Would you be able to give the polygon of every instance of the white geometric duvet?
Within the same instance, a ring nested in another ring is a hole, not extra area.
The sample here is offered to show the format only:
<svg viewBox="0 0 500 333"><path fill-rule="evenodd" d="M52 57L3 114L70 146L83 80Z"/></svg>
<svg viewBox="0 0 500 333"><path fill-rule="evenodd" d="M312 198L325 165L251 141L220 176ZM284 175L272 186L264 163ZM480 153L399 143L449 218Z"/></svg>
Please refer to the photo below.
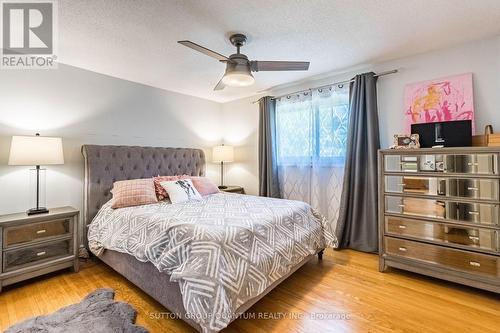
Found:
<svg viewBox="0 0 500 333"><path fill-rule="evenodd" d="M171 274L171 281L178 281L187 315L201 326L204 332L216 332L227 326L233 318L236 309L248 300L257 296L275 281L288 273L291 268L308 256L326 247L337 247L337 241L327 221L304 202L226 193L204 196L203 200L176 204L166 201L156 204L118 209L112 209L109 202L103 206L90 225L88 237L91 251L97 255L108 249L129 254L141 261L151 262L159 271Z"/></svg>

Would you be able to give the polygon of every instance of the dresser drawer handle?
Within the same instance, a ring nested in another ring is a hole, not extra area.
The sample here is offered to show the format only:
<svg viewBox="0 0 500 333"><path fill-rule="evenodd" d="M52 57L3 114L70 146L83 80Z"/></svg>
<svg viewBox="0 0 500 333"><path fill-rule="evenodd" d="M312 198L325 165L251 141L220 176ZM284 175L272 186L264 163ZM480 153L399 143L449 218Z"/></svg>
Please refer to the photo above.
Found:
<svg viewBox="0 0 500 333"><path fill-rule="evenodd" d="M398 186L404 187L407 185L403 183L399 183L401 184L398 184Z"/></svg>
<svg viewBox="0 0 500 333"><path fill-rule="evenodd" d="M479 188L475 187L467 187L467 190L472 191L479 191Z"/></svg>
<svg viewBox="0 0 500 333"><path fill-rule="evenodd" d="M37 256L43 256L47 254L45 253L47 252L44 251L36 253Z"/></svg>
<svg viewBox="0 0 500 333"><path fill-rule="evenodd" d="M405 229L408 228L404 225L398 225L398 228L401 229Z"/></svg>
<svg viewBox="0 0 500 333"><path fill-rule="evenodd" d="M44 229L42 229L35 232L38 234L42 234L46 233L46 230Z"/></svg>
<svg viewBox="0 0 500 333"><path fill-rule="evenodd" d="M469 211L469 213L468 211L469 215L479 216L477 215L481 214L477 211Z"/></svg>
<svg viewBox="0 0 500 333"><path fill-rule="evenodd" d="M405 247L399 247L398 250L402 252L407 252L407 248Z"/></svg>
<svg viewBox="0 0 500 333"><path fill-rule="evenodd" d="M468 238L474 241L478 241L481 239L477 236L468 236Z"/></svg>
<svg viewBox="0 0 500 333"><path fill-rule="evenodd" d="M470 162L466 164L469 166L478 166L478 163L474 163Z"/></svg>
<svg viewBox="0 0 500 333"><path fill-rule="evenodd" d="M403 208L405 208L405 204L398 204L398 207Z"/></svg>
<svg viewBox="0 0 500 333"><path fill-rule="evenodd" d="M474 261L469 261L470 266L476 267L480 267L482 265L478 262Z"/></svg>

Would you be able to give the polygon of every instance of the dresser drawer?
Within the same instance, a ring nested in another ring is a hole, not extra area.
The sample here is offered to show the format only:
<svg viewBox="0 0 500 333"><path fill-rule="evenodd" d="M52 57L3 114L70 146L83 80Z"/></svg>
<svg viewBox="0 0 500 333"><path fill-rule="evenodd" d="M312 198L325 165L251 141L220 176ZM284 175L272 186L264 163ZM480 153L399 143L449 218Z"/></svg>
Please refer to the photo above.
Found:
<svg viewBox="0 0 500 333"><path fill-rule="evenodd" d="M446 196L446 179L444 178L413 176L385 176L385 192L396 193L403 193L427 195L440 196Z"/></svg>
<svg viewBox="0 0 500 333"><path fill-rule="evenodd" d="M410 154L409 155L401 154L402 155L390 154L384 156L384 171L389 172L421 172L469 174L494 175L499 175L498 164L498 155L494 153L453 154Z"/></svg>
<svg viewBox="0 0 500 333"><path fill-rule="evenodd" d="M384 162L385 167L385 171L392 172L415 172L419 171L418 163L419 159L418 156L412 156L390 155L386 155Z"/></svg>
<svg viewBox="0 0 500 333"><path fill-rule="evenodd" d="M499 179L458 178L427 177L421 176L399 176L391 175L385 177L385 192L392 193L400 193L439 196L446 197L461 197L471 199L476 199L496 201L500 200L499 191L500 183Z"/></svg>
<svg viewBox="0 0 500 333"><path fill-rule="evenodd" d="M500 258L491 255L481 254L454 249L412 241L393 238L389 237L384 237L385 251L388 255L398 256L438 266L441 266L465 272L496 278L500 277Z"/></svg>
<svg viewBox="0 0 500 333"><path fill-rule="evenodd" d="M71 231L71 219L60 219L62 220L57 220L23 225L8 227L4 229L4 248L14 245L31 242L37 240L41 240L56 236L68 235Z"/></svg>
<svg viewBox="0 0 500 333"><path fill-rule="evenodd" d="M451 196L468 198L473 199L477 199L498 201L500 199L499 192L499 186L500 182L499 179L478 179L459 178L455 179L448 179L446 183L446 189L447 195Z"/></svg>
<svg viewBox="0 0 500 333"><path fill-rule="evenodd" d="M445 168L446 172L453 173L459 173L482 174L494 175L498 174L498 155L489 153L480 153L476 154L454 154L445 156Z"/></svg>
<svg viewBox="0 0 500 333"><path fill-rule="evenodd" d="M12 250L5 250L3 256L3 266L4 272L14 270L22 267L31 265L57 258L67 256L73 254L72 244L72 240L65 240L61 241L57 241L44 243Z"/></svg>
<svg viewBox="0 0 500 333"><path fill-rule="evenodd" d="M493 251L497 251L497 231L488 229L466 227L450 224L433 222L400 218L388 216L385 219L385 233L397 236L407 236L421 239L467 246L473 248L479 248Z"/></svg>
<svg viewBox="0 0 500 333"><path fill-rule="evenodd" d="M473 223L485 224L494 225L499 225L499 205L497 204L464 203L456 202L448 202L446 210L447 212L447 218L455 220L463 221Z"/></svg>
<svg viewBox="0 0 500 333"><path fill-rule="evenodd" d="M385 196L385 211L388 213L393 213L409 215L429 217L436 218L446 218L446 204L443 200L429 199L425 199L404 197L390 196Z"/></svg>
<svg viewBox="0 0 500 333"><path fill-rule="evenodd" d="M443 219L447 219L479 224L494 225L499 225L499 204L475 203L460 202L436 199L429 199L391 196L389 195L385 197L385 212L400 214L411 216L418 216Z"/></svg>

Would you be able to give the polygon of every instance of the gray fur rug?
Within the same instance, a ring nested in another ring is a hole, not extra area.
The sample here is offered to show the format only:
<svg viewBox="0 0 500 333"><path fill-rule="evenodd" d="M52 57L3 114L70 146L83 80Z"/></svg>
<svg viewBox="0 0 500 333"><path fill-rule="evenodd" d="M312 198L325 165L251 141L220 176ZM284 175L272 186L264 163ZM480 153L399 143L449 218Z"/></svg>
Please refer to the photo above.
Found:
<svg viewBox="0 0 500 333"><path fill-rule="evenodd" d="M5 333L61 333L65 332L78 333L86 333L90 332L97 333L147 333L148 331L142 327L134 325L136 317L136 312L129 304L121 302L114 301L114 290L110 289L97 289L84 298L80 303L74 304L63 308L49 315L35 317L14 325L5 331Z"/></svg>

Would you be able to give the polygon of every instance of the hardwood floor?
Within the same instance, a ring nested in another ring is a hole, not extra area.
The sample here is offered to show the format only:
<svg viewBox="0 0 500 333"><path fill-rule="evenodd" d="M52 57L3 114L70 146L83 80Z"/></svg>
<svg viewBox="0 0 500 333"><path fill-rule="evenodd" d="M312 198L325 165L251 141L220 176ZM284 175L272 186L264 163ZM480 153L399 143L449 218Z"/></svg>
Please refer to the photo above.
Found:
<svg viewBox="0 0 500 333"><path fill-rule="evenodd" d="M322 263L313 259L249 310L246 316L251 319L238 319L222 332L267 332L356 332L454 332L500 333L500 295L494 294L401 271L395 270L379 274L377 256L348 250L340 251L326 250ZM116 298L130 303L138 312L137 323L147 328L152 332L195 332L181 320L169 319L164 308L107 266L99 262L83 263L79 273L61 272L4 288L0 296L0 329L4 329L16 322L36 315L50 313L64 306L80 301L86 294L100 287L110 287L116 290ZM319 318L322 314L336 318ZM276 319L284 315L285 319Z"/></svg>

